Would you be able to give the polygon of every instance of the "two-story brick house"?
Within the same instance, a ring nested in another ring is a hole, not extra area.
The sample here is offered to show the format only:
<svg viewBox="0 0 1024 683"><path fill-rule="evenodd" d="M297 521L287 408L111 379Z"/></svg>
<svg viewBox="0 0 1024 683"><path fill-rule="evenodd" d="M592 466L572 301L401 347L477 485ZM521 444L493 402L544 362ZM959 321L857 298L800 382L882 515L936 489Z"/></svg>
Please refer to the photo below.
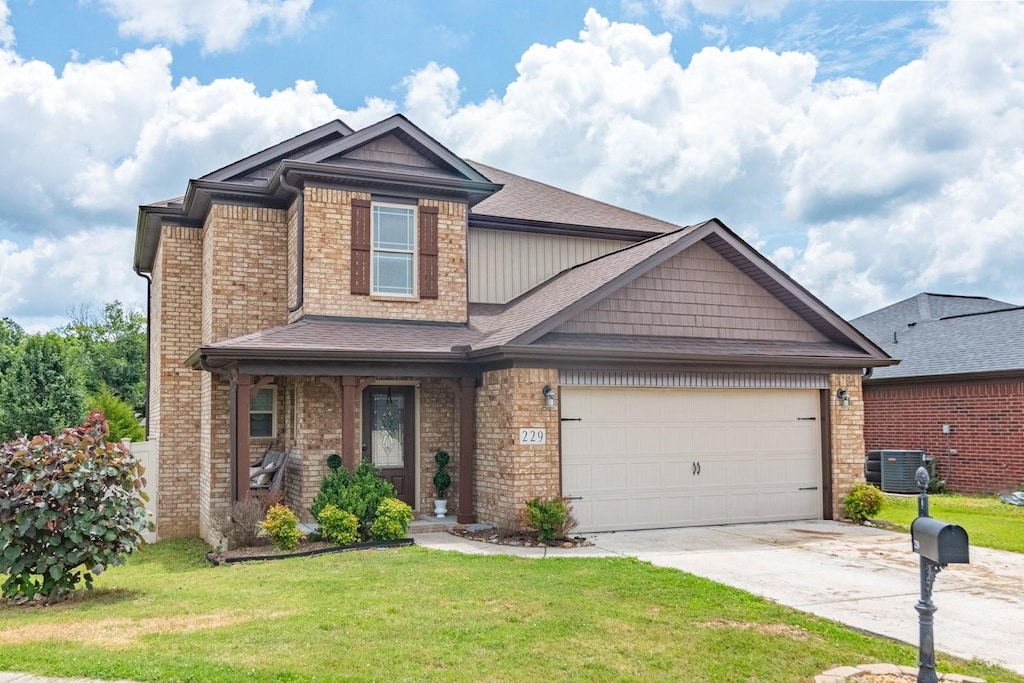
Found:
<svg viewBox="0 0 1024 683"><path fill-rule="evenodd" d="M459 158L403 117L394 116L357 132L336 120L190 182L183 198L140 207L135 270L151 278L149 431L159 450L159 535L211 535L211 522L248 490L248 463L271 443L290 448L285 500L306 517L330 453L340 453L346 466L370 458L417 511L432 510L434 451L449 450L454 483L448 498L459 520L515 525L524 501L536 495L571 495L584 530L623 529L834 516L840 496L862 472L863 448L860 380L863 368L891 363L885 354L716 219L688 227L677 226Z"/></svg>

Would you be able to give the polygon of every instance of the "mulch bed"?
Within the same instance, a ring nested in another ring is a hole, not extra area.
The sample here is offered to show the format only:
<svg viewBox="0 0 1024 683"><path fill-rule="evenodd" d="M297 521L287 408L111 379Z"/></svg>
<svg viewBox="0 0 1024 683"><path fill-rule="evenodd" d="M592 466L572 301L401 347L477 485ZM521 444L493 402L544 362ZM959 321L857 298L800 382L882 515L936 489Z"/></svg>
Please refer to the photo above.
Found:
<svg viewBox="0 0 1024 683"><path fill-rule="evenodd" d="M413 539L407 538L388 541L368 541L342 546L322 541L302 541L295 551L280 551L267 541L258 545L217 552L212 550L206 556L208 561L215 566L223 564L231 564L250 561L265 561L282 559L294 557L307 557L330 553L407 546L413 544Z"/></svg>
<svg viewBox="0 0 1024 683"><path fill-rule="evenodd" d="M456 526L449 530L451 534L479 542L510 546L531 547L557 547L572 548L593 545L586 538L579 536L554 540L546 544L538 540L536 531L528 530L503 530L492 527L480 528L476 525Z"/></svg>

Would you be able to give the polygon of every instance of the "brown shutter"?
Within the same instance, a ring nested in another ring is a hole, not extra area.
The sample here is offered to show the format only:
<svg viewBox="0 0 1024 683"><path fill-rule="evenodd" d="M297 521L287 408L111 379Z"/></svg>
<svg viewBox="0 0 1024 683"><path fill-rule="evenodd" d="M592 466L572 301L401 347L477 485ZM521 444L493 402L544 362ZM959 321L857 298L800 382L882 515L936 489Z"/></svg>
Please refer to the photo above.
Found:
<svg viewBox="0 0 1024 683"><path fill-rule="evenodd" d="M369 200L361 199L353 199L351 203L352 219L351 244L351 263L350 267L351 281L351 294L370 295L371 241L371 204Z"/></svg>
<svg viewBox="0 0 1024 683"><path fill-rule="evenodd" d="M437 299L438 295L438 208L431 206L419 206L419 297Z"/></svg>

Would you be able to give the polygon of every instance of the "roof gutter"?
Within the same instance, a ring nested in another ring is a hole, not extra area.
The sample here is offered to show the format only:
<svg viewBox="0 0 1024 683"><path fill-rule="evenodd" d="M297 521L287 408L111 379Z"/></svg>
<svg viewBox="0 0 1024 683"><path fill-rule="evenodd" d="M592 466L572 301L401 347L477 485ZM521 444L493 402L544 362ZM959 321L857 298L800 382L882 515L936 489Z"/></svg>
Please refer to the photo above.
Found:
<svg viewBox="0 0 1024 683"><path fill-rule="evenodd" d="M296 198L296 228L297 232L296 243L296 301L294 305L288 307L288 312L293 313L303 308L304 299L304 192L298 187L289 183L287 179L287 172L282 172L278 179L279 185L285 190L294 194Z"/></svg>
<svg viewBox="0 0 1024 683"><path fill-rule="evenodd" d="M146 311L146 372L145 393L144 412L146 421L145 430L146 439L148 440L150 433L150 409L151 367L151 315L152 293L152 275L140 272L137 264L134 269L137 276L144 278L147 282Z"/></svg>

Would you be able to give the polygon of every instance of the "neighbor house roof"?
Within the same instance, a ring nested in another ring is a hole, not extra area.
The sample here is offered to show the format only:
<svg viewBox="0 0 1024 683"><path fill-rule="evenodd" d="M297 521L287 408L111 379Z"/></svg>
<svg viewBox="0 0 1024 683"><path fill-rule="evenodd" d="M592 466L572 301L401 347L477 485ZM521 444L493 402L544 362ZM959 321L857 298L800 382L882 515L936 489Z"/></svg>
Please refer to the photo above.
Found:
<svg viewBox="0 0 1024 683"><path fill-rule="evenodd" d="M1014 304L977 296L968 296L928 293L921 293L851 320L852 324L878 344L892 339L893 333L906 329L910 324L952 316L1013 308Z"/></svg>
<svg viewBox="0 0 1024 683"><path fill-rule="evenodd" d="M894 381L923 378L932 379L950 379L957 376L975 376L1011 372L1024 372L1024 308L982 297L966 297L930 294L921 294L854 320L854 324L864 331L892 357L900 359L900 365L875 369L870 381Z"/></svg>

